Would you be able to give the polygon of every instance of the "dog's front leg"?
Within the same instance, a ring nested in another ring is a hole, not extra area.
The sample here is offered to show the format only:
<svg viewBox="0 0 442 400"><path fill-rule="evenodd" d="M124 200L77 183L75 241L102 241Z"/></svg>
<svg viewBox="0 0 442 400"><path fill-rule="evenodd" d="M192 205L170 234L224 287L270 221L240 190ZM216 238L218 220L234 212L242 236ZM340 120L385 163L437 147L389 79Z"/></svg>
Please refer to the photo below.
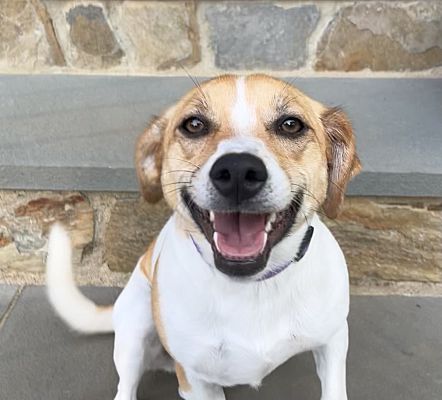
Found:
<svg viewBox="0 0 442 400"><path fill-rule="evenodd" d="M151 305L151 289L148 282L137 267L134 271L127 285L115 303L113 315L113 321L115 332L114 355L114 361L119 377L118 391L115 400L136 400L138 386L142 375L148 369L173 369L173 363L170 357L166 356L158 336L152 316Z"/></svg>
<svg viewBox="0 0 442 400"><path fill-rule="evenodd" d="M347 400L346 383L346 360L348 345L348 327L346 321L344 326L331 338L327 344L313 351L317 372L321 382L322 393L321 400Z"/></svg>
<svg viewBox="0 0 442 400"><path fill-rule="evenodd" d="M179 394L182 399L187 400L225 400L224 392L222 387L218 385L205 382L195 377L190 373L184 371L180 365L177 365L176 371L179 384Z"/></svg>

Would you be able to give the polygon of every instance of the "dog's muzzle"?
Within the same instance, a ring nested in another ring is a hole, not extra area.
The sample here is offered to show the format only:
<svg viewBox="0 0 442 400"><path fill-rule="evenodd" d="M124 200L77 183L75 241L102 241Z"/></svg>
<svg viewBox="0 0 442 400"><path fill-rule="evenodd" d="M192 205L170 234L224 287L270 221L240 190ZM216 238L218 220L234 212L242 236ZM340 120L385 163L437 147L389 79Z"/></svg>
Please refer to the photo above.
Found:
<svg viewBox="0 0 442 400"><path fill-rule="evenodd" d="M257 195L265 185L268 175L266 167L261 159L249 153L231 153L224 155L217 160L212 167L209 175L213 185L222 197L234 208L241 210L241 204ZM245 213L239 212L223 213L215 212L213 216L214 236L214 242L221 256L236 261L247 258L252 259L260 255L266 244L267 236L265 231L266 219L265 214ZM221 260L217 263L221 265Z"/></svg>
<svg viewBox="0 0 442 400"><path fill-rule="evenodd" d="M209 173L210 180L219 198L213 201L218 205L211 209L203 209L194 202L186 188L182 189L182 197L193 218L211 245L214 255L215 267L229 276L243 277L255 275L266 267L272 248L287 234L294 223L303 199L303 192L298 192L293 198L291 203L285 209L273 211L263 208L259 210L260 197L269 178L266 166L261 159L249 153L231 153L221 156L213 165ZM254 202L254 208L250 209L250 202ZM219 207L220 203L225 206Z"/></svg>

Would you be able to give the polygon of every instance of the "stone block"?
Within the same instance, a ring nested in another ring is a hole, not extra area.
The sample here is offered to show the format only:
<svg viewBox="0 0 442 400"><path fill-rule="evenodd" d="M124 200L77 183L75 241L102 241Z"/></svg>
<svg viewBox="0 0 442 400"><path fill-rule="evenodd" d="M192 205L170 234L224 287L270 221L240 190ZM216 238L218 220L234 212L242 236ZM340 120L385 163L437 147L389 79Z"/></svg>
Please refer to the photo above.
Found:
<svg viewBox="0 0 442 400"><path fill-rule="evenodd" d="M80 4L74 1L63 2L55 1L48 1L47 6L66 58L67 63L72 67L90 69L105 69L114 66L119 65L124 56L124 52L121 47L107 18L104 4L100 2L95 2L91 4Z"/></svg>
<svg viewBox="0 0 442 400"><path fill-rule="evenodd" d="M391 70L397 71L408 70L423 70L442 65L442 3L438 1L422 1L418 2L360 2L342 9L329 24L322 36L317 49L317 59L315 67L318 70L331 70L354 71L368 68L374 71Z"/></svg>
<svg viewBox="0 0 442 400"><path fill-rule="evenodd" d="M108 265L111 270L127 272L132 271L141 255L146 251L148 246L164 225L168 218L171 212L164 202L153 205L146 203L143 199L138 196L129 196L125 197L119 197L116 201L110 212L110 218L104 236L104 260Z"/></svg>
<svg viewBox="0 0 442 400"><path fill-rule="evenodd" d="M47 39L44 25L38 15L33 3L38 3L38 0L33 1L29 0L0 0L0 68L5 69L18 68L22 70L31 70L53 64L54 60L50 45Z"/></svg>
<svg viewBox="0 0 442 400"><path fill-rule="evenodd" d="M52 192L16 192L0 191L0 271L7 274L18 273L24 274L35 273L40 274L44 269L48 229L58 219L68 228L73 242L76 273L81 282L116 282L117 277L123 282L124 274L115 274L115 272L130 272L149 244L165 224L171 212L164 201L152 206L136 194L122 193L96 193L86 196L73 192L62 193ZM359 285L393 282L409 282L442 283L442 198L417 198L347 197L343 211L337 220L325 220L340 244L346 256L352 283Z"/></svg>
<svg viewBox="0 0 442 400"><path fill-rule="evenodd" d="M206 4L205 14L210 30L210 43L215 55L215 63L217 67L224 69L264 69L287 70L304 66L308 55L307 43L310 35L316 27L320 14L316 6L312 5L289 7L284 7L271 4L257 3L219 3L215 2Z"/></svg>
<svg viewBox="0 0 442 400"><path fill-rule="evenodd" d="M130 1L120 3L110 3L110 19L127 53L128 64L133 68L140 69L167 69L184 65L191 66L200 61L199 33L195 15L195 3L177 2L157 2L153 1L141 2Z"/></svg>
<svg viewBox="0 0 442 400"><path fill-rule="evenodd" d="M87 199L79 193L65 193L61 194L40 192L35 193L11 192L1 192L0 197L0 268L31 272L43 271L44 266L48 233L52 224L57 221L61 222L70 233L73 247L73 257L75 265L80 262L84 252L92 246L94 230L94 213Z"/></svg>
<svg viewBox="0 0 442 400"><path fill-rule="evenodd" d="M342 213L336 221L326 221L344 251L350 271L350 276L353 283L358 283L382 281L401 281L442 282L442 199L370 198L350 198L346 199Z"/></svg>

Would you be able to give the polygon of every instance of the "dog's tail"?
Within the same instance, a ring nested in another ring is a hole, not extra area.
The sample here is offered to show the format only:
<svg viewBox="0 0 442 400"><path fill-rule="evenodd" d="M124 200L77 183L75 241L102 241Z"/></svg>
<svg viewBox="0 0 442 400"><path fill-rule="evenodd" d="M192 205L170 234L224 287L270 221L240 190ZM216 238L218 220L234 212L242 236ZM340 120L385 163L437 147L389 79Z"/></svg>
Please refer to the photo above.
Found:
<svg viewBox="0 0 442 400"><path fill-rule="evenodd" d="M71 245L68 233L58 223L52 227L49 238L46 277L47 291L50 302L60 317L72 328L77 331L84 333L100 333L113 332L112 315L113 306L98 306L83 295L77 287L75 283L72 271L71 252Z"/></svg>

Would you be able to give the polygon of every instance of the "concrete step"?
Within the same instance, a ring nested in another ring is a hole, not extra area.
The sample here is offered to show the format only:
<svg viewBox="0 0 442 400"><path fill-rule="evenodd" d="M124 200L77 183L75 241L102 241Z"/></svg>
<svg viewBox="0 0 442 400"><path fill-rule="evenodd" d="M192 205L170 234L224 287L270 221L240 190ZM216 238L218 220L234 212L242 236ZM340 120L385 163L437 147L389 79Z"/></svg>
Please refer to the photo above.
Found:
<svg viewBox="0 0 442 400"><path fill-rule="evenodd" d="M150 118L181 97L193 84L188 77L155 77L46 75L0 75L0 138L3 150L0 154L0 189L124 191L137 191L137 185L133 168L134 140L142 132ZM439 128L442 124L440 101L442 94L442 79L432 78L287 78L291 82L314 98L331 106L342 106L353 122L364 171L349 185L349 194L367 196L442 196L442 160L440 153L442 138Z"/></svg>
<svg viewBox="0 0 442 400"><path fill-rule="evenodd" d="M0 286L0 399L43 399L48 400L71 399L111 399L115 393L117 379L112 360L113 335L97 336L81 336L71 331L55 316L46 299L44 287L23 287ZM348 362L348 380L349 400L436 400L441 398L442 388L442 298L352 296L350 321L350 348ZM318 400L320 391L311 355L307 353L295 357L265 379L259 392L244 386L226 390L228 400L255 399L259 400L289 399ZM176 378L172 375L161 373L147 373L140 387L139 398L145 400L178 399ZM86 287L84 291L87 295L102 304L113 302L120 289L108 288Z"/></svg>

